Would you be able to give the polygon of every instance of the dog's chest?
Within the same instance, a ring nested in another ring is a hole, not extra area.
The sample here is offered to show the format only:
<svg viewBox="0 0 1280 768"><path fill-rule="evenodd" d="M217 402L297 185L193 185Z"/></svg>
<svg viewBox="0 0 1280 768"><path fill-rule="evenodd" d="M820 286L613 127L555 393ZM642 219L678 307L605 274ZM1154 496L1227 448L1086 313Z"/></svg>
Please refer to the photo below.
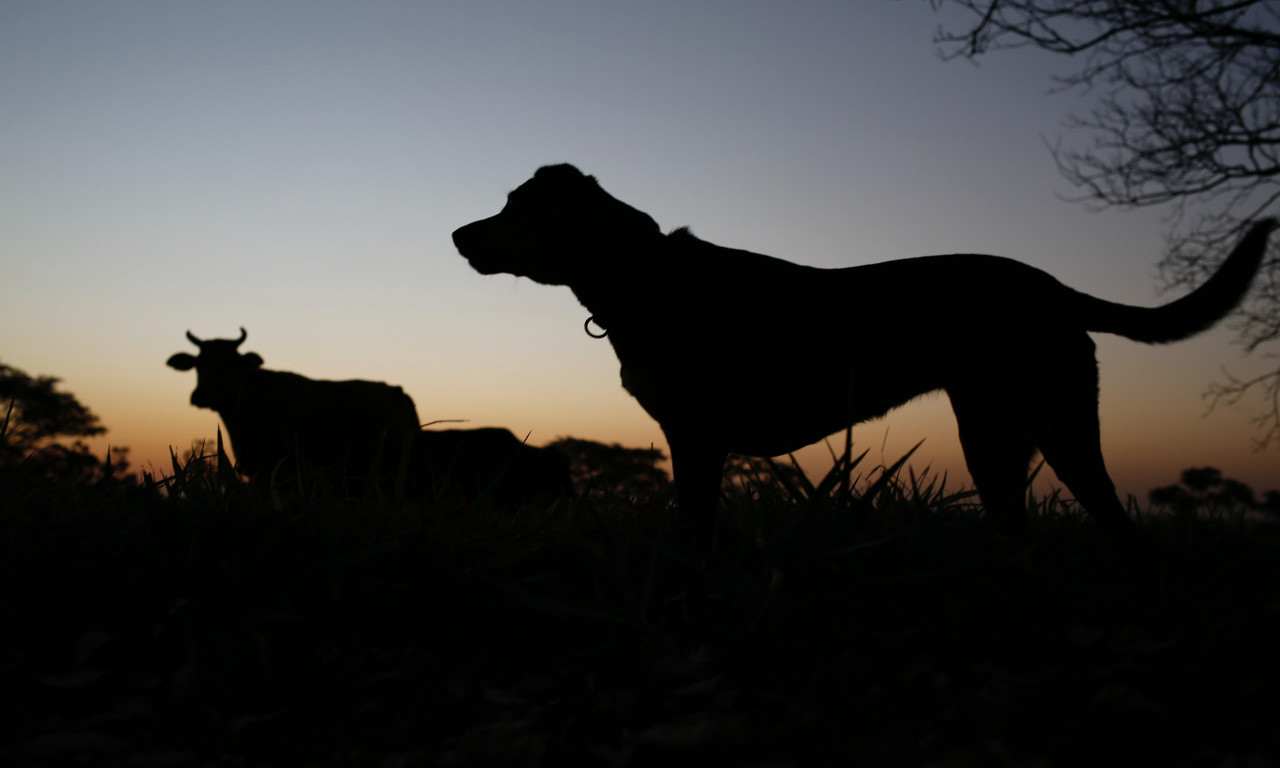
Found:
<svg viewBox="0 0 1280 768"><path fill-rule="evenodd" d="M690 379L701 378L684 369L671 370L661 361L642 359L637 365L637 361L621 360L620 377L623 388L636 399L650 416L661 423L682 413L703 400L694 387L689 386Z"/></svg>
<svg viewBox="0 0 1280 768"><path fill-rule="evenodd" d="M647 409L657 405L661 398L661 390L654 375L643 366L630 366L623 364L620 370L621 385Z"/></svg>

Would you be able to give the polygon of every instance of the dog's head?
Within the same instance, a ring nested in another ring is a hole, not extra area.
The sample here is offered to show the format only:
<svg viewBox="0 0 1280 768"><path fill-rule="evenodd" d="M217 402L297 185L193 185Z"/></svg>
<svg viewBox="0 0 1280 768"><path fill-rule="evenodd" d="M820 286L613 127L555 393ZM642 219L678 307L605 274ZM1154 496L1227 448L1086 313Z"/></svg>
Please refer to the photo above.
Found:
<svg viewBox="0 0 1280 768"><path fill-rule="evenodd" d="M612 197L599 186L594 178L567 164L539 168L533 177L508 195L507 205L496 215L464 226L453 232L453 240L460 253L482 274L507 273L527 277L543 284L571 284L592 264L613 253L640 246L662 233L651 217Z"/></svg>

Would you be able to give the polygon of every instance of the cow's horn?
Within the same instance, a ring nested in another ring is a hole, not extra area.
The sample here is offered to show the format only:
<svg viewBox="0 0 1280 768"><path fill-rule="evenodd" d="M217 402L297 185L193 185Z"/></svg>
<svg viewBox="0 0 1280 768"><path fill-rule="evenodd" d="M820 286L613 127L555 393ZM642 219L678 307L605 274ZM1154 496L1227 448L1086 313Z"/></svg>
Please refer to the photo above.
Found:
<svg viewBox="0 0 1280 768"><path fill-rule="evenodd" d="M186 333L186 337L194 344L198 346L202 346L202 341L194 335L188 330Z"/></svg>
<svg viewBox="0 0 1280 768"><path fill-rule="evenodd" d="M245 341L247 337L247 332L244 327L240 327L240 336L236 343L237 347Z"/></svg>

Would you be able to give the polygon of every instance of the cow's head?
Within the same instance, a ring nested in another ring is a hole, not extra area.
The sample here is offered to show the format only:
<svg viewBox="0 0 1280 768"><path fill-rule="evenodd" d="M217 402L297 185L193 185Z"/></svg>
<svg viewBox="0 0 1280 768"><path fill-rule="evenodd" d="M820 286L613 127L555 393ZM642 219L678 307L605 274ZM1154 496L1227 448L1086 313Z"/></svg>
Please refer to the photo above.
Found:
<svg viewBox="0 0 1280 768"><path fill-rule="evenodd" d="M197 372L197 385L191 396L191 405L217 410L234 405L241 388L252 373L262 367L263 359L255 352L240 353L237 348L247 339L247 333L242 326L239 339L221 339L201 340L187 330L186 337L201 350L197 357L184 352L175 354L168 359L167 365L183 372L195 368Z"/></svg>

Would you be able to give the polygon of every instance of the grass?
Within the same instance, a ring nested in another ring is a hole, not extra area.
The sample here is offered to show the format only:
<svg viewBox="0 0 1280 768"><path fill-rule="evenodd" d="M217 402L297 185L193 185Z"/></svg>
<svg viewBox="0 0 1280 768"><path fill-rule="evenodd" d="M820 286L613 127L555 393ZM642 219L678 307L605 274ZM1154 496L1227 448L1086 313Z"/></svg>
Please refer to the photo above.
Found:
<svg viewBox="0 0 1280 768"><path fill-rule="evenodd" d="M718 549L712 559L686 543L667 498L599 499L510 514L478 504L416 504L371 493L357 500L236 483L204 459L174 463L172 476L148 482L65 487L10 472L0 488L0 707L0 765L664 765L679 760L741 765L1273 765L1280 757L1274 692L1280 689L1280 536L1233 515L1143 516L1152 551L1143 564L1122 560L1073 506L1056 495L1031 500L1035 515L1027 538L1008 541L986 526L973 496L903 467L867 468L847 450L829 476L814 485L781 463L748 465L726 489Z"/></svg>

